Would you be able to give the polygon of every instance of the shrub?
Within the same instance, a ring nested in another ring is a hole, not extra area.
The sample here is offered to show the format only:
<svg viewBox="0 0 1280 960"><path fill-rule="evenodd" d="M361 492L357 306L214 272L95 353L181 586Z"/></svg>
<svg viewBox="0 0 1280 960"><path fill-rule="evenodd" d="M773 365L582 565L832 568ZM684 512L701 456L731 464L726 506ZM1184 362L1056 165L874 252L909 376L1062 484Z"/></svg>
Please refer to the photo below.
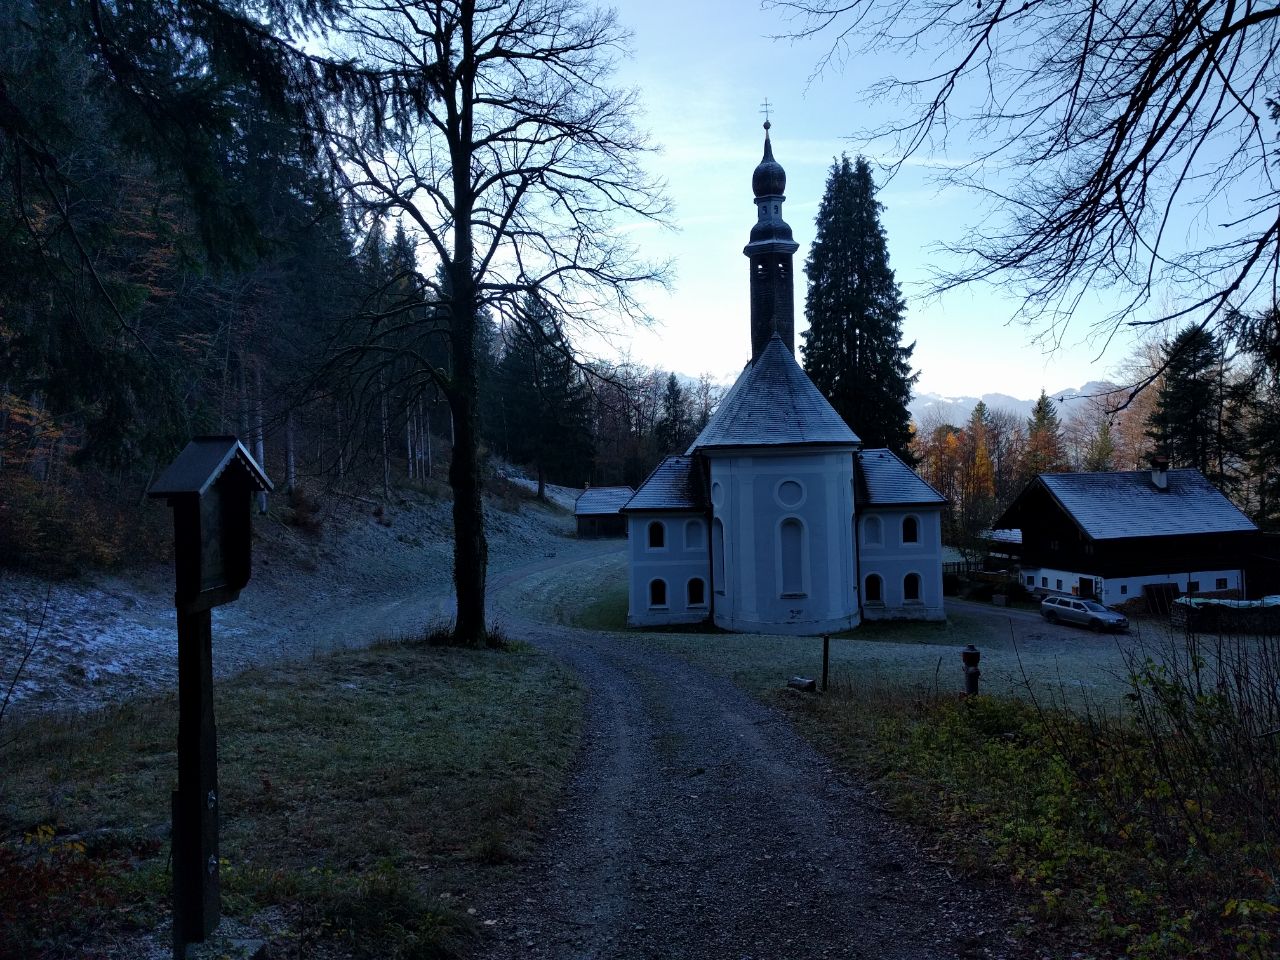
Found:
<svg viewBox="0 0 1280 960"><path fill-rule="evenodd" d="M959 575L955 573L944 573L942 580L944 596L959 596L961 587L961 579Z"/></svg>

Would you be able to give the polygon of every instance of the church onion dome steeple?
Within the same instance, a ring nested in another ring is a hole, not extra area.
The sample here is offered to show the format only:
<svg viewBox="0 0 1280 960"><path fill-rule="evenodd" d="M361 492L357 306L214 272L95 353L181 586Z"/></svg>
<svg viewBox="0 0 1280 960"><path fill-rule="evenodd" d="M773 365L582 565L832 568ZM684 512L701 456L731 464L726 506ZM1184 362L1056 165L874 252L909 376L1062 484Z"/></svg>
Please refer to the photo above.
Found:
<svg viewBox="0 0 1280 960"><path fill-rule="evenodd" d="M786 175L782 166L774 159L768 131L772 124L766 120L764 124L765 136L763 158L753 172L752 181L753 192L757 198L782 195L785 191Z"/></svg>
<svg viewBox="0 0 1280 960"><path fill-rule="evenodd" d="M786 177L782 166L774 159L769 135L770 123L765 120L764 157L753 173L752 182L757 218L750 231L750 239L743 252L750 260L750 287L752 358L756 359L775 333L779 335L786 349L794 354L794 305L792 257L798 248L790 227L782 217Z"/></svg>

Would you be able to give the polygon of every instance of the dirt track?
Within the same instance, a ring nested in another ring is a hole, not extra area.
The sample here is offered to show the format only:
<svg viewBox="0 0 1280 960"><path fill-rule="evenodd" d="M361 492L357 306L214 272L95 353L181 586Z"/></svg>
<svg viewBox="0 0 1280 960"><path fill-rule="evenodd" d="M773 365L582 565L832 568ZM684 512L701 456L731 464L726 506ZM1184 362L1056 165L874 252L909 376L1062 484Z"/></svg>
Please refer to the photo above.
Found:
<svg viewBox="0 0 1280 960"><path fill-rule="evenodd" d="M590 692L584 747L566 806L539 857L521 867L517 881L483 906L490 958L709 958L805 958L838 957L914 960L1017 956L1006 937L1012 909L1000 896L953 880L942 865L927 861L908 835L800 739L783 716L751 699L726 681L654 648L642 635L599 634L512 618L507 628L575 668Z"/></svg>

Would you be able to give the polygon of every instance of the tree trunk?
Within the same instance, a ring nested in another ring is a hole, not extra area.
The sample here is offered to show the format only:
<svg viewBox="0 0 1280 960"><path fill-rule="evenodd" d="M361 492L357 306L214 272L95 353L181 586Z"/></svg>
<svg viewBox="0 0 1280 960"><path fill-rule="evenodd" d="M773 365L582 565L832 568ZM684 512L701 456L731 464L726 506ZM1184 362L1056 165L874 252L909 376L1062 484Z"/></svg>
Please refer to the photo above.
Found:
<svg viewBox="0 0 1280 960"><path fill-rule="evenodd" d="M433 473L433 456L431 434L430 405L428 405L427 411L424 421L424 432L426 463L426 475L429 479Z"/></svg>
<svg viewBox="0 0 1280 960"><path fill-rule="evenodd" d="M406 418L406 435L407 475L410 480L415 479L415 431L416 425L414 419L413 407L407 403L405 410Z"/></svg>
<svg viewBox="0 0 1280 960"><path fill-rule="evenodd" d="M339 401L335 401L336 415L335 419L337 447L336 454L336 469L339 486L343 482L345 474L345 454L343 428L342 408Z"/></svg>
<svg viewBox="0 0 1280 960"><path fill-rule="evenodd" d="M390 457L390 435L386 386L385 371L380 371L379 376L381 427L381 435L383 486L384 499L390 500L390 480L391 476Z"/></svg>
<svg viewBox="0 0 1280 960"><path fill-rule="evenodd" d="M264 432L261 366L259 361L254 363L254 455L260 468L265 472L265 441ZM259 490L256 495L257 507L259 514L266 515L268 507L268 496L266 490Z"/></svg>
<svg viewBox="0 0 1280 960"><path fill-rule="evenodd" d="M296 457L294 419L294 414L291 408L286 415L285 432L285 440L286 448L285 452L286 466L285 488L287 493L292 494L296 486Z"/></svg>

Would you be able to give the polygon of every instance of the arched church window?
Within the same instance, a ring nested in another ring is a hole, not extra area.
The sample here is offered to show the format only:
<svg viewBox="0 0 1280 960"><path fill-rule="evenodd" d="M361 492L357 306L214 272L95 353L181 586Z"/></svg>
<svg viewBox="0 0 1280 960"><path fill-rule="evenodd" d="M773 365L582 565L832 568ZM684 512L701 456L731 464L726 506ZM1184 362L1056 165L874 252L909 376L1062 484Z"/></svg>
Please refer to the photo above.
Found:
<svg viewBox="0 0 1280 960"><path fill-rule="evenodd" d="M667 607L667 586L664 580L658 579L650 581L649 588L649 604L650 608Z"/></svg>
<svg viewBox="0 0 1280 960"><path fill-rule="evenodd" d="M803 570L804 538L804 531L801 521L793 517L783 520L779 527L781 574L780 594L784 597L797 597L805 595Z"/></svg>
<svg viewBox="0 0 1280 960"><path fill-rule="evenodd" d="M722 595L726 592L725 583L725 564L724 559L725 543L723 522L718 518L714 518L712 529L713 533L712 552L712 575L715 592Z"/></svg>
<svg viewBox="0 0 1280 960"><path fill-rule="evenodd" d="M881 577L877 574L871 574L866 577L864 591L864 598L867 603L879 603L883 602L883 582Z"/></svg>
<svg viewBox="0 0 1280 960"><path fill-rule="evenodd" d="M688 581L687 588L687 605L691 607L705 605L706 601L705 592L705 582L700 578L693 578Z"/></svg>
<svg viewBox="0 0 1280 960"><path fill-rule="evenodd" d="M863 543L869 545L882 545L883 539L882 520L877 516L868 516L863 521Z"/></svg>
<svg viewBox="0 0 1280 960"><path fill-rule="evenodd" d="M648 527L648 545L650 549L662 549L665 545L665 525L660 521L652 521Z"/></svg>
<svg viewBox="0 0 1280 960"><path fill-rule="evenodd" d="M919 543L919 526L918 519L914 516L906 516L902 522L902 543Z"/></svg>
<svg viewBox="0 0 1280 960"><path fill-rule="evenodd" d="M903 590L904 600L908 602L916 602L920 601L921 580L919 575L915 573L908 573L904 579Z"/></svg>

